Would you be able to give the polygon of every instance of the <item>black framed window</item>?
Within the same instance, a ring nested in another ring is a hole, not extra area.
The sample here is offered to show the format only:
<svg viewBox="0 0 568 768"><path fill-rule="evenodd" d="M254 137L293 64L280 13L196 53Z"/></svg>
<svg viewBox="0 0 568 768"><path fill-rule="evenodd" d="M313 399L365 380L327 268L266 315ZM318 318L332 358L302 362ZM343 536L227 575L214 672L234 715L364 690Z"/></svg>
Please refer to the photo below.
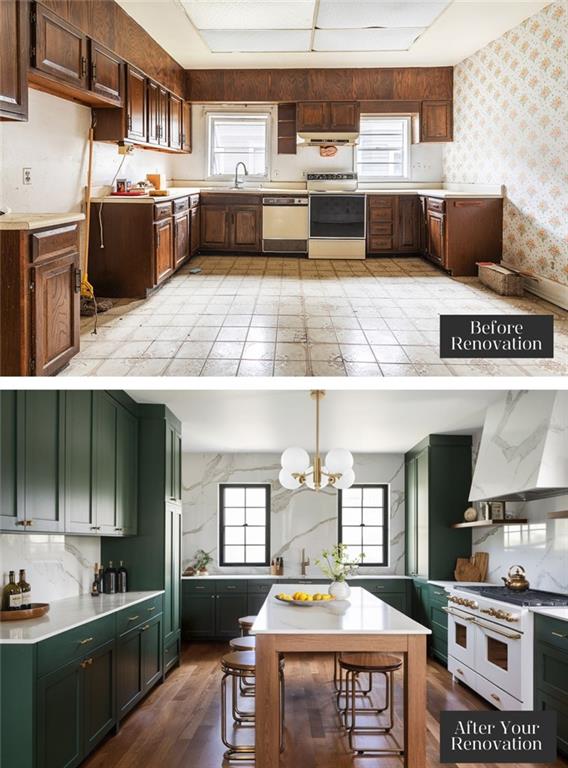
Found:
<svg viewBox="0 0 568 768"><path fill-rule="evenodd" d="M220 566L254 566L269 565L270 539L270 484L219 484L220 542Z"/></svg>
<svg viewBox="0 0 568 768"><path fill-rule="evenodd" d="M364 554L361 564L368 566L387 566L389 554L389 535L388 531L389 509L389 490L387 484L355 484L348 489L338 491L338 542L347 545L349 557L358 557Z"/></svg>

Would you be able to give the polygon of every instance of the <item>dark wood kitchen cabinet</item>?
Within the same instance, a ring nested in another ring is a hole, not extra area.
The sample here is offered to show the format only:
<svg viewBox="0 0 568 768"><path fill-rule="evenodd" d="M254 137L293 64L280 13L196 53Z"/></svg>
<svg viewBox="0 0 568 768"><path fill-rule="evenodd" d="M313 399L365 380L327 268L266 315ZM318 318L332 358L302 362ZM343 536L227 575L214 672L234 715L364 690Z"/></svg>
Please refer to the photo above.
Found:
<svg viewBox="0 0 568 768"><path fill-rule="evenodd" d="M385 253L413 253L419 251L419 204L416 195L376 195L370 194L368 198L367 252L371 255Z"/></svg>
<svg viewBox="0 0 568 768"><path fill-rule="evenodd" d="M236 251L252 253L260 252L261 248L262 218L261 196L243 193L236 194L208 193L201 195L201 248L205 250Z"/></svg>
<svg viewBox="0 0 568 768"><path fill-rule="evenodd" d="M190 257L191 239L191 214L189 208L189 202L188 198L182 198L181 201L174 201L174 269L178 268Z"/></svg>
<svg viewBox="0 0 568 768"><path fill-rule="evenodd" d="M443 101L423 101L421 105L420 134L420 142L449 142L453 141L453 106L451 101L441 100Z"/></svg>
<svg viewBox="0 0 568 768"><path fill-rule="evenodd" d="M170 218L156 222L154 226L155 260L155 265L156 269L155 276L155 283L158 285L173 274L174 269L173 256L173 220L170 216Z"/></svg>
<svg viewBox="0 0 568 768"><path fill-rule="evenodd" d="M307 102L300 102L297 106L297 128L298 132L322 131L326 130L344 132L355 132L359 130L359 103L355 101L311 101Z"/></svg>
<svg viewBox="0 0 568 768"><path fill-rule="evenodd" d="M201 204L201 247L205 250L228 250L230 247L230 234L229 230L230 212L229 207L225 205L205 204Z"/></svg>
<svg viewBox="0 0 568 768"><path fill-rule="evenodd" d="M123 99L124 81L124 62L115 54L93 40L90 40L90 87L92 91L120 105Z"/></svg>
<svg viewBox="0 0 568 768"><path fill-rule="evenodd" d="M126 100L127 98L125 117L126 117L125 136L134 141L146 141L147 135L147 98L146 79L143 73L133 67L127 65L126 70Z"/></svg>
<svg viewBox="0 0 568 768"><path fill-rule="evenodd" d="M200 208L197 202L194 206L193 204L190 211L191 216L190 235L190 253L192 257L200 249L201 240L201 227Z"/></svg>
<svg viewBox="0 0 568 768"><path fill-rule="evenodd" d="M183 142L183 103L182 99L172 94L169 94L169 146L173 149L181 149Z"/></svg>
<svg viewBox="0 0 568 768"><path fill-rule="evenodd" d="M0 4L0 121L5 119L22 121L28 119L28 100L27 73L29 57L29 9L27 3L20 0L3 0Z"/></svg>
<svg viewBox="0 0 568 768"><path fill-rule="evenodd" d="M147 140L148 144L161 147L167 147L169 139L168 121L169 119L169 96L167 91L156 82L149 80L147 85L148 93L148 129Z"/></svg>
<svg viewBox="0 0 568 768"><path fill-rule="evenodd" d="M79 309L81 276L79 262L79 224L74 222L56 227L32 230L9 230L1 232L3 253L3 279L0 285L0 318L2 329L0 357L0 374L39 376L55 374L63 368L79 350Z"/></svg>

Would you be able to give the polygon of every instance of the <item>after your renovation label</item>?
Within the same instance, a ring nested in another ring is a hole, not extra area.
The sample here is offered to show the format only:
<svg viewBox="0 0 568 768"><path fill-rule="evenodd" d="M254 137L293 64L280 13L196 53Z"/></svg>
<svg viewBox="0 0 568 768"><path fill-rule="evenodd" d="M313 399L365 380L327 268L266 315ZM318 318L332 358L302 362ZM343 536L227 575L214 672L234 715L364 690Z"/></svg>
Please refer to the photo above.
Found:
<svg viewBox="0 0 568 768"><path fill-rule="evenodd" d="M440 315L440 358L554 358L553 327L553 315Z"/></svg>

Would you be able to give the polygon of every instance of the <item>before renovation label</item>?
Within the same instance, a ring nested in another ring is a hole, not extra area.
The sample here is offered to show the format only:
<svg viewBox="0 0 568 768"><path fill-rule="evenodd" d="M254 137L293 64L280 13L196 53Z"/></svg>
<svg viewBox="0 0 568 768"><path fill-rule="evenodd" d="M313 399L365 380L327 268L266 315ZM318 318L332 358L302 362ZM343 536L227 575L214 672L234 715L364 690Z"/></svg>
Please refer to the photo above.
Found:
<svg viewBox="0 0 568 768"><path fill-rule="evenodd" d="M556 760L557 716L556 711L440 711L440 763L447 763L552 763Z"/></svg>
<svg viewBox="0 0 568 768"><path fill-rule="evenodd" d="M553 325L553 315L440 315L440 358L554 358Z"/></svg>

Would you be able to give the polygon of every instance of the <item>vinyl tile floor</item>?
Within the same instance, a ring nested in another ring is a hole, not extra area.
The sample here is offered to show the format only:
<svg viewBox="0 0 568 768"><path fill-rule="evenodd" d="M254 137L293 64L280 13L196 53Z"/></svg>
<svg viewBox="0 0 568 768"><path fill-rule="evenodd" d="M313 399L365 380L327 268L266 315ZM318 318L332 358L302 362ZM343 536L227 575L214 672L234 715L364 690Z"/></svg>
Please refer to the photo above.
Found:
<svg viewBox="0 0 568 768"><path fill-rule="evenodd" d="M481 285L476 278L452 278L422 259L410 257L375 259L360 261L203 255L194 258L147 300L117 301L110 311L99 316L96 335L92 318L81 319L81 350L60 376L527 376L568 375L568 313L529 294L522 298L500 296ZM441 359L438 352L439 314L478 314L553 314L555 318L555 359Z"/></svg>

